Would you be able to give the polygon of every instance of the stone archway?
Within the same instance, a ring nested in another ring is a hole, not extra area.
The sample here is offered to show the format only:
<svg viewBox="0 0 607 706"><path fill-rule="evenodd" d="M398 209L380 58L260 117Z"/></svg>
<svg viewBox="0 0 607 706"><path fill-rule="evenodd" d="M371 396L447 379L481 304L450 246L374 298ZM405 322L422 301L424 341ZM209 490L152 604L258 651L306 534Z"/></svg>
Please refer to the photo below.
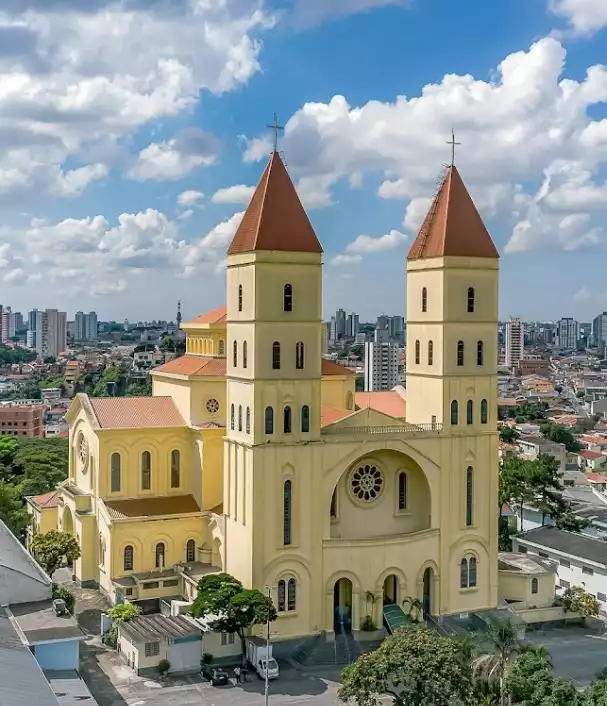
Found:
<svg viewBox="0 0 607 706"><path fill-rule="evenodd" d="M73 516L71 510L67 504L64 508L62 518L62 531L73 536L75 536Z"/></svg>
<svg viewBox="0 0 607 706"><path fill-rule="evenodd" d="M400 605L400 584L398 576L394 574L390 574L384 579L383 590L383 605Z"/></svg>
<svg viewBox="0 0 607 706"><path fill-rule="evenodd" d="M434 572L432 567L427 567L424 572L422 581L423 585L422 597L423 607L423 614L424 618L432 615L434 600Z"/></svg>
<svg viewBox="0 0 607 706"><path fill-rule="evenodd" d="M344 632L350 632L352 628L353 598L353 585L351 580L346 577L341 577L334 583L333 596L334 627L335 633Z"/></svg>

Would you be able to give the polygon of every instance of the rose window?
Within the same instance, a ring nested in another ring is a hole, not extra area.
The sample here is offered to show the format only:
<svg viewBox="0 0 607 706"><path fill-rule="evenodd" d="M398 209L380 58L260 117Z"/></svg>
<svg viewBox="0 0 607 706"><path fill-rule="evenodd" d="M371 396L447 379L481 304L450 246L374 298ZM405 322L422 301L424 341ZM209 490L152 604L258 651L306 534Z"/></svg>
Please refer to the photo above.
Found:
<svg viewBox="0 0 607 706"><path fill-rule="evenodd" d="M207 411L211 414L216 414L219 410L219 402L215 399L212 398L207 401L206 406Z"/></svg>
<svg viewBox="0 0 607 706"><path fill-rule="evenodd" d="M352 473L350 482L352 492L357 499L369 502L377 499L383 490L384 480L381 472L375 465L365 465L360 467Z"/></svg>
<svg viewBox="0 0 607 706"><path fill-rule="evenodd" d="M81 463L84 467L86 465L88 458L88 445L84 434L80 433L78 440L78 456Z"/></svg>

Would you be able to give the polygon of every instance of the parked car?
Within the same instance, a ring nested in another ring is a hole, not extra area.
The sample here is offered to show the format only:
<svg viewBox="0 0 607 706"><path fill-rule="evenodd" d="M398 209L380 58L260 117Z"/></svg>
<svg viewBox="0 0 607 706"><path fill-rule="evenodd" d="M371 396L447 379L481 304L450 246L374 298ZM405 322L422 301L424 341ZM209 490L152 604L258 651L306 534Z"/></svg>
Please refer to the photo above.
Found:
<svg viewBox="0 0 607 706"><path fill-rule="evenodd" d="M211 678L211 682L213 686L224 686L228 684L229 680L228 673L221 669L213 669Z"/></svg>

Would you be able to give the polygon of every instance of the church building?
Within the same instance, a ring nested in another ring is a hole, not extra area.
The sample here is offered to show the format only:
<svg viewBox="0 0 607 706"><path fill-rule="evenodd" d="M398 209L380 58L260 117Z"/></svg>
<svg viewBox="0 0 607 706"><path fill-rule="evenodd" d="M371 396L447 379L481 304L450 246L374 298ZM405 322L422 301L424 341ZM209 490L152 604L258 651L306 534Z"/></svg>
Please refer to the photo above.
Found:
<svg viewBox="0 0 607 706"><path fill-rule="evenodd" d="M370 405L357 410L353 372L321 357L323 250L278 152L273 152L227 253L226 305L183 324L187 354L153 370L152 397L94 398L79 393L69 410L69 478L58 489L56 527L77 536L83 554L72 569L81 585L98 586L113 602L136 601L147 610L162 601L190 601L201 576L225 570L247 586L270 590L279 615L274 627L276 639L285 640L343 627L358 631L367 613L381 627L383 606L415 597L433 617L495 608L498 602L498 455L497 404L498 253L455 166L449 167L407 257L407 355L405 416L394 417L373 406L373 393L365 396Z"/></svg>

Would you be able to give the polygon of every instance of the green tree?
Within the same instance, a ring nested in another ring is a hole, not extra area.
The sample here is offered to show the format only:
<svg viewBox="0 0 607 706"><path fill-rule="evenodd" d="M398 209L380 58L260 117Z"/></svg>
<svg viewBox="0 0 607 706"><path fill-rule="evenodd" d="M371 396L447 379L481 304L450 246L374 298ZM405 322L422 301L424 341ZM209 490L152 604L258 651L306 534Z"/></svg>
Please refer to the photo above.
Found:
<svg viewBox="0 0 607 706"><path fill-rule="evenodd" d="M594 616L598 615L599 611L599 604L596 598L591 594L587 592L581 587L577 586L567 588L562 597L564 612L573 612L578 614L583 617Z"/></svg>
<svg viewBox="0 0 607 706"><path fill-rule="evenodd" d="M46 356L43 361L46 364L53 364L57 362L57 360L55 356Z"/></svg>
<svg viewBox="0 0 607 706"><path fill-rule="evenodd" d="M2 435L0 438L0 482L5 483L12 483L14 476L14 462L19 446L17 440L13 437Z"/></svg>
<svg viewBox="0 0 607 706"><path fill-rule="evenodd" d="M470 703L473 689L471 667L462 656L462 651L458 642L452 638L440 636L436 631L417 626L398 630L386 639L377 650L364 654L354 663L345 668L342 674L339 698L344 702L351 700L359 706L376 706L384 696L392 696L394 706L448 706L454 703Z"/></svg>
<svg viewBox="0 0 607 706"><path fill-rule="evenodd" d="M580 444L575 438L571 430L564 426L552 423L548 423L540 425L540 433L546 438L556 443L562 443L569 452L579 452L581 448Z"/></svg>
<svg viewBox="0 0 607 706"><path fill-rule="evenodd" d="M508 618L493 616L488 619L486 629L483 633L483 646L489 648L487 652L477 657L474 662L474 670L477 675L489 680L493 680L499 683L500 702L503 706L506 702L507 692L504 682L508 669L520 651L520 643L518 629L514 622Z"/></svg>
<svg viewBox="0 0 607 706"><path fill-rule="evenodd" d="M514 427L503 425L499 427L500 440L505 443L513 443L520 438L519 432Z"/></svg>
<svg viewBox="0 0 607 706"><path fill-rule="evenodd" d="M29 524L30 520L29 515L22 502L17 489L9 485L4 485L0 484L0 518L17 538L23 539L25 531Z"/></svg>
<svg viewBox="0 0 607 706"><path fill-rule="evenodd" d="M125 391L126 384L126 380L124 372L120 367L114 365L106 367L93 390L93 396L97 397L118 396L123 396Z"/></svg>
<svg viewBox="0 0 607 706"><path fill-rule="evenodd" d="M557 528L565 531L576 532L580 532L590 525L590 521L584 518L580 518L576 516L569 509L559 515L555 520Z"/></svg>
<svg viewBox="0 0 607 706"><path fill-rule="evenodd" d="M607 703L607 681L604 679L597 679L588 686L584 691L580 706L605 706Z"/></svg>
<svg viewBox="0 0 607 706"><path fill-rule="evenodd" d="M504 681L504 687L514 703L522 703L526 704L531 701L539 681L547 675L552 679L550 661L544 655L528 649L532 646L521 646L521 653L508 672Z"/></svg>
<svg viewBox="0 0 607 706"><path fill-rule="evenodd" d="M71 564L80 557L81 553L77 539L70 534L56 530L52 530L46 533L36 535L32 542L32 550L37 560L51 578L54 573L61 565L64 560L69 564Z"/></svg>
<svg viewBox="0 0 607 706"><path fill-rule="evenodd" d="M192 605L191 614L195 617L217 616L211 624L211 628L217 632L234 633L238 635L241 641L242 653L245 654L245 637L253 626L276 620L277 614L271 599L256 589L245 589L242 583L226 572L203 577L198 584L196 597Z"/></svg>
<svg viewBox="0 0 607 706"><path fill-rule="evenodd" d="M119 604L108 610L107 614L115 625L118 625L124 622L126 622L141 614L141 609L136 605L129 603L122 604Z"/></svg>

